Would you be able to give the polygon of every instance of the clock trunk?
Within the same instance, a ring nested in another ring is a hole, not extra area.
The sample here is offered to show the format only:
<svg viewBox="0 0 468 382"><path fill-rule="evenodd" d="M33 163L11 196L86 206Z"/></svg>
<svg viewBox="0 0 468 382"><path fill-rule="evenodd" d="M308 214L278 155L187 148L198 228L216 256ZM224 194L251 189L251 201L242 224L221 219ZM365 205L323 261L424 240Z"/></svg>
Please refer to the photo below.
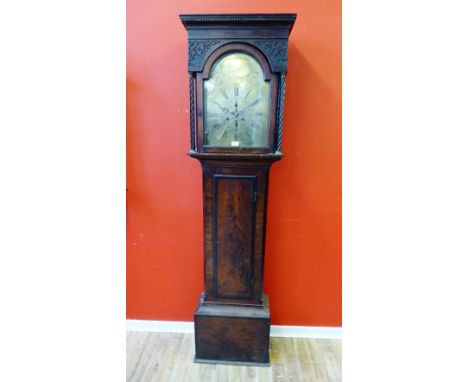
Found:
<svg viewBox="0 0 468 382"><path fill-rule="evenodd" d="M208 163L205 160L202 164L203 174L205 266L205 299L206 303L225 301L227 297L230 303L237 303L262 306L264 246L266 223L267 190L269 166L248 162L233 164Z"/></svg>

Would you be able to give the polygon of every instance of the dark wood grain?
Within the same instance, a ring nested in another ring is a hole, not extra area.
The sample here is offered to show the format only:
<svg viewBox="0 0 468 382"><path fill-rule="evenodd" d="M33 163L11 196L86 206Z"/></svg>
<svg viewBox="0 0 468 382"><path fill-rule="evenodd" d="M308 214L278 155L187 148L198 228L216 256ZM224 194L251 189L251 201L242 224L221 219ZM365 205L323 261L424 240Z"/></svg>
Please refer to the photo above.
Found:
<svg viewBox="0 0 468 382"><path fill-rule="evenodd" d="M265 215L267 200L266 193L270 163L260 163L250 161L238 162L206 161L201 159L203 172L204 218L205 274L205 281L206 303L219 302L247 304L262 306L264 245L266 225ZM235 291L231 292L228 299L225 295L217 293L217 285L223 284L235 287ZM251 289L240 292L239 288L247 282L247 274L251 278ZM221 215L222 224L218 224L216 220ZM256 201L252 200L256 191ZM234 272L236 267L241 273ZM214 179L223 179L220 183ZM228 271L229 266L235 268Z"/></svg>
<svg viewBox="0 0 468 382"><path fill-rule="evenodd" d="M255 236L255 209L257 189L256 185L257 181L256 176L215 174L214 178L215 196L214 236L217 237L214 254L215 282L215 295L219 297L240 298L251 298L253 293L254 242Z"/></svg>
<svg viewBox="0 0 468 382"><path fill-rule="evenodd" d="M255 363L267 365L269 361L269 342L270 316L268 300L265 296L263 307L248 307L238 306L224 307L220 305L204 305L202 300L195 314L195 325L196 361L210 360Z"/></svg>
<svg viewBox="0 0 468 382"><path fill-rule="evenodd" d="M228 361L265 363L269 363L269 324L266 320L246 318L244 319L221 317L208 317L198 316L196 320L197 329L196 346L196 358L201 359L223 360Z"/></svg>

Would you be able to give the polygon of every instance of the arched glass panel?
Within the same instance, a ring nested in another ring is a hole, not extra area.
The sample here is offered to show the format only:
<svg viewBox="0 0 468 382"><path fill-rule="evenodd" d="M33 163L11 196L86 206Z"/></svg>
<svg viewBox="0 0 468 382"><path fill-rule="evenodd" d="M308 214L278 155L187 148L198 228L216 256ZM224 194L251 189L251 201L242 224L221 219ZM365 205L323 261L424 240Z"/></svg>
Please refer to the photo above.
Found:
<svg viewBox="0 0 468 382"><path fill-rule="evenodd" d="M204 145L210 147L252 147L265 148L269 146L268 137L270 94L270 82L264 80L263 72L258 62L250 55L238 52L226 54L217 59L212 68L209 79L204 81Z"/></svg>

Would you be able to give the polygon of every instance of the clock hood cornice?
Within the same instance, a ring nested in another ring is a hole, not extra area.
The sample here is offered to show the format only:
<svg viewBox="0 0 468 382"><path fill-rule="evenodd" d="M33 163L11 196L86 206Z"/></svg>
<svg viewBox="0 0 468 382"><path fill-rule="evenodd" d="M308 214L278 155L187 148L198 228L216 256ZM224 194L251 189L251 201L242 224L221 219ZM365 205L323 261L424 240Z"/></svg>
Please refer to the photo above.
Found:
<svg viewBox="0 0 468 382"><path fill-rule="evenodd" d="M286 27L289 34L294 24L297 14L293 13L280 13L278 14L181 14L180 19L187 30L194 28L222 25L227 26L253 26L264 25L268 27L274 25L277 27Z"/></svg>
<svg viewBox="0 0 468 382"><path fill-rule="evenodd" d="M188 33L188 72L202 72L206 58L218 48L226 44L235 42L240 43L246 43L255 47L261 51L267 59L273 72L282 73L287 73L288 38L297 16L298 15L290 13L283 14L184 14L179 16Z"/></svg>

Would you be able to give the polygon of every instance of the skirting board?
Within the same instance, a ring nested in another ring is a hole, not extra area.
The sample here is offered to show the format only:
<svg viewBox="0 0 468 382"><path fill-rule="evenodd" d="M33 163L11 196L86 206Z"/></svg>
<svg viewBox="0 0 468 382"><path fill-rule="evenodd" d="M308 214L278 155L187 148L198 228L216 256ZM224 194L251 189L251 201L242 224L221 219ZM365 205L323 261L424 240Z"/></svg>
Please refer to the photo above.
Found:
<svg viewBox="0 0 468 382"><path fill-rule="evenodd" d="M270 335L273 337L288 337L311 338L324 338L341 339L342 335L342 327L326 327L304 326L294 326L272 325L270 331ZM171 333L194 333L194 322L188 322L166 321L140 320L126 320L126 330L131 331L166 332Z"/></svg>

